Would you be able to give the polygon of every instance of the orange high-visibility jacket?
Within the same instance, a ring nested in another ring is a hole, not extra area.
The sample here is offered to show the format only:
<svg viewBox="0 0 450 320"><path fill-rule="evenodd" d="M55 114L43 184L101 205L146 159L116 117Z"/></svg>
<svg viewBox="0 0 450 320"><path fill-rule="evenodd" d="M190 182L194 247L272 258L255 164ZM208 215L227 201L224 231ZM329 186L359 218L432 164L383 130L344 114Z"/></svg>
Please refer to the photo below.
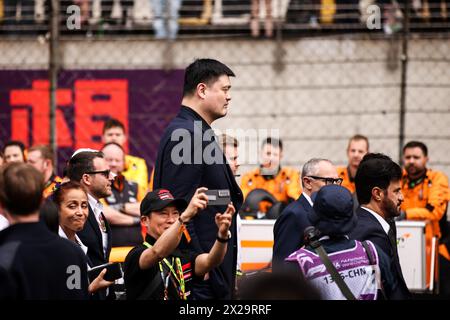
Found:
<svg viewBox="0 0 450 320"><path fill-rule="evenodd" d="M355 193L356 190L354 180L351 179L347 167L339 167L337 168L338 176L343 179L343 181L341 185L346 188L352 193Z"/></svg>
<svg viewBox="0 0 450 320"><path fill-rule="evenodd" d="M403 174L402 185L402 190L404 201L400 207L406 212L406 218L409 220L430 220L431 222L434 235L440 238L441 234L439 226L439 220L442 218L446 211L449 199L449 186L448 179L445 174L439 171L435 171L428 169L425 177L421 182L414 185L409 180L405 170Z"/></svg>
<svg viewBox="0 0 450 320"><path fill-rule="evenodd" d="M300 183L300 174L298 170L288 167L283 167L273 179L266 179L261 175L259 167L243 175L241 182L241 189L245 198L249 192L257 188L266 190L270 193L279 201L286 203L288 203L290 199L296 200L301 195L302 189Z"/></svg>

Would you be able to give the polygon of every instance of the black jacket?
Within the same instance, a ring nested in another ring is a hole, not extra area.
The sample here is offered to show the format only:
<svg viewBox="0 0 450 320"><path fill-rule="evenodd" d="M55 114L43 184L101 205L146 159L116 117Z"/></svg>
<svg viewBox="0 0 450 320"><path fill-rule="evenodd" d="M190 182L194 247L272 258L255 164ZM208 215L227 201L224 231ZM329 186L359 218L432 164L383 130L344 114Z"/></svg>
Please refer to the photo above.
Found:
<svg viewBox="0 0 450 320"><path fill-rule="evenodd" d="M84 226L83 230L77 233L84 245L88 247L87 255L93 266L101 265L108 262L111 249L111 229L109 223L105 218L105 223L108 236L108 245L105 256L103 248L102 237L99 224L96 219L95 215L90 205L89 206L89 215L87 220Z"/></svg>
<svg viewBox="0 0 450 320"><path fill-rule="evenodd" d="M87 262L84 253L80 248L69 240L60 238L57 234L52 233L41 221L37 223L22 223L13 225L0 232L0 299L29 300L53 300L88 299Z"/></svg>
<svg viewBox="0 0 450 320"><path fill-rule="evenodd" d="M168 126L161 140L155 165L154 184L154 189L161 188L169 189L175 197L184 198L188 203L198 187L206 187L211 190L216 189L230 189L231 199L237 212L241 207L243 200L242 192L237 184L225 157L217 143L210 137L203 141L205 131L211 128L196 112L189 108L182 106L179 113ZM194 297L198 299L230 299L234 288L236 267L236 250L237 246L236 233L236 216L234 216L231 228L232 236L223 263L217 268L211 271L209 280L200 282L195 281L193 291ZM215 221L215 213L225 211L226 206L209 206L199 213L187 227L193 241L189 244L190 248L200 253L209 252L215 242L218 231ZM181 163L172 160L172 150L177 155L181 155L192 162L185 161ZM219 161L208 162L204 161L203 154L210 154ZM181 141L187 142L187 148L180 153ZM175 138L177 133L182 134L183 138Z"/></svg>
<svg viewBox="0 0 450 320"><path fill-rule="evenodd" d="M285 208L280 216L276 221L274 227L274 242L272 262L274 271L276 271L280 266L284 265L284 259L294 252L302 247L304 243L303 236L304 231L311 223L306 215L312 208L306 197L302 194L297 200L291 203Z"/></svg>
<svg viewBox="0 0 450 320"><path fill-rule="evenodd" d="M379 222L372 214L363 208L359 207L356 212L358 217L357 225L349 235L351 239L360 240L360 241L369 240L371 241L389 257L391 261L391 268L398 283L398 287L393 293L391 299L407 299L412 298L403 276L398 255L392 246L388 236Z"/></svg>

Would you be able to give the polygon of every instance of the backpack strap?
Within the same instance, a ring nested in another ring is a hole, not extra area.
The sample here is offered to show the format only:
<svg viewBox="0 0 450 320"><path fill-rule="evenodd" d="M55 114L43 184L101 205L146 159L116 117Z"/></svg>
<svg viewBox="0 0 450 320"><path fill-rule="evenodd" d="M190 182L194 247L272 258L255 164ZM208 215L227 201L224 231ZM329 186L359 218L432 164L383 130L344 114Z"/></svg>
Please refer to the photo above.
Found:
<svg viewBox="0 0 450 320"><path fill-rule="evenodd" d="M313 248L315 248L321 260L324 264L326 268L344 296L348 300L357 300L353 294L334 266L320 242L320 241L316 240L314 244L311 243Z"/></svg>

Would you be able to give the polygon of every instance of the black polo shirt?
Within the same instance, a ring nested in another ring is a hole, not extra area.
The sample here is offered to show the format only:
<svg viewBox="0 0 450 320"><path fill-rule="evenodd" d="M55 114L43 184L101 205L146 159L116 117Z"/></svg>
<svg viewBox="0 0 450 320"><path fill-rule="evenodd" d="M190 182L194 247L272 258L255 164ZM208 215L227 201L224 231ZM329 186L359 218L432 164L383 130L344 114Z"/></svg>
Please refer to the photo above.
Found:
<svg viewBox="0 0 450 320"><path fill-rule="evenodd" d="M139 266L139 260L141 255L148 247L142 244L132 249L128 254L125 260L124 271L124 276L127 300L164 300L164 286L160 269L159 263L143 271ZM191 283L194 276L195 264L195 260L199 254L188 250L183 250L176 248L173 253L166 258L170 265L173 262L173 270L177 270L175 259L180 257L185 285L185 291L187 299L190 299L191 291ZM168 286L168 296L169 300L177 300L181 299L177 288L178 282L171 273ZM156 289L150 293L144 293L155 278L159 279ZM165 263L161 260L164 276L170 271ZM154 245L155 239L147 234L146 240L150 245Z"/></svg>

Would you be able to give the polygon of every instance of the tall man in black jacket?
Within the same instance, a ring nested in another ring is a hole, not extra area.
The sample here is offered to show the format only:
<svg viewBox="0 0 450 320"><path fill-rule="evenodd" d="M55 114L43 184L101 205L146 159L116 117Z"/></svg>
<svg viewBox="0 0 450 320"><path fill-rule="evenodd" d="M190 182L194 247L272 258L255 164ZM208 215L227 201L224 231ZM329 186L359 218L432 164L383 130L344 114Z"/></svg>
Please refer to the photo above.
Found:
<svg viewBox="0 0 450 320"><path fill-rule="evenodd" d="M399 165L394 162L386 155L369 153L362 160L355 176L355 183L357 196L360 206L356 211L358 218L357 225L350 234L350 238L362 241L366 240L370 240L388 256L391 260L391 269L397 279L398 285L393 291L389 299L406 299L410 298L410 293L404 280L401 268L397 249L396 234L396 228L394 218L400 215L400 206L403 201L403 196L401 190L401 185L402 171Z"/></svg>
<svg viewBox="0 0 450 320"><path fill-rule="evenodd" d="M181 110L168 126L161 140L155 165L154 183L153 188L162 188L171 190L175 197L189 201L197 188L202 186L211 189L226 189L230 190L231 200L237 212L240 208L243 200L242 193L234 178L233 174L211 128L212 122L226 115L231 98L230 93L231 84L230 77L235 75L227 66L218 61L211 59L198 59L188 66L185 72L184 90ZM195 299L231 299L235 283L237 242L236 237L236 215L232 222L230 243L222 265L212 270L203 281L195 281L193 288L193 295ZM188 226L188 230L191 240L188 245L199 253L209 252L216 239L218 231L214 218L216 213L225 211L226 206L208 206L205 211L196 216Z"/></svg>

